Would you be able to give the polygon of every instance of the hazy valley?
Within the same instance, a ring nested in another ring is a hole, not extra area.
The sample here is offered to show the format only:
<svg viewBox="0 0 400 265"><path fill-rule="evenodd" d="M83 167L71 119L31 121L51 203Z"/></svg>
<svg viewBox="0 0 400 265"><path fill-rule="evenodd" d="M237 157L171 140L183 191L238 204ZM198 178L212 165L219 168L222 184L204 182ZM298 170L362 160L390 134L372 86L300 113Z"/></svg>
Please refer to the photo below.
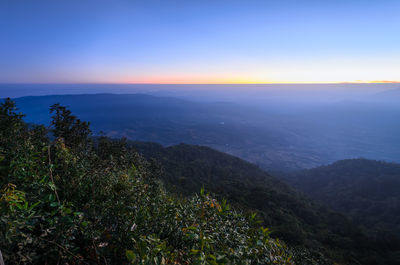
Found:
<svg viewBox="0 0 400 265"><path fill-rule="evenodd" d="M248 103L191 101L167 97L158 97L142 94L113 95L109 94L26 97L16 99L23 112L27 114L26 121L34 123L48 123L47 107L56 102L66 105L84 120L90 121L93 128L97 134L101 132L111 137L126 137L131 140L150 141L168 145L183 143L205 145L242 158L270 171L288 171L313 167L334 162L342 159L362 157L387 161L400 162L400 122L400 107L397 103L398 93L387 98L383 92L381 98L374 96L367 98L333 102L293 103L286 98L271 105L266 101L264 106L252 106Z"/></svg>
<svg viewBox="0 0 400 265"><path fill-rule="evenodd" d="M226 198L234 208L245 213L257 212L257 218L252 221L270 228L269 237L284 240L296 264L332 264L337 261L346 264L397 264L400 245L398 216L400 164L380 162L364 159L342 160L342 159L362 157L388 161L398 161L399 126L397 122L400 110L396 103L397 90L375 93L373 97L335 101L292 102L286 98L279 103L263 106L246 102L227 102L203 100L192 100L143 94L96 94L62 95L20 97L15 99L19 111L27 115L23 118L28 125L28 134L36 135L31 141L49 136L56 150L61 136L70 152L87 160L87 174L91 174L91 168L103 165L91 165L93 156L107 163L116 163L113 170L124 169L132 158L160 181L167 192L185 201L204 189L224 203ZM85 129L87 125L70 114L69 110L80 119L90 122L93 136ZM148 162L138 162L136 155L142 155ZM36 130L38 124L52 126ZM15 140L4 138L5 144ZM53 114L48 113L52 104Z"/></svg>
<svg viewBox="0 0 400 265"><path fill-rule="evenodd" d="M53 0L17 1L0 0L0 265L367 265L400 265L400 48L400 0L373 1L257 0L167 0Z"/></svg>

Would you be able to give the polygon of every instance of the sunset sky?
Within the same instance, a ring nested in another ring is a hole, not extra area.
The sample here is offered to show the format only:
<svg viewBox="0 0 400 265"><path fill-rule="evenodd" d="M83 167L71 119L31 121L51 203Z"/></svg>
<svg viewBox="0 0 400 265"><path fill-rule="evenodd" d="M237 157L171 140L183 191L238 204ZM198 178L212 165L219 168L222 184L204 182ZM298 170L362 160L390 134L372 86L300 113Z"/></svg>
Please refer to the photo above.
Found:
<svg viewBox="0 0 400 265"><path fill-rule="evenodd" d="M400 1L374 0L323 0L314 1L262 0L258 1L248 0L237 1L233 0L159 0L126 1L116 0L65 0L61 1L25 0L0 0L0 83L203 83L320 83L343 82L392 82L400 79Z"/></svg>

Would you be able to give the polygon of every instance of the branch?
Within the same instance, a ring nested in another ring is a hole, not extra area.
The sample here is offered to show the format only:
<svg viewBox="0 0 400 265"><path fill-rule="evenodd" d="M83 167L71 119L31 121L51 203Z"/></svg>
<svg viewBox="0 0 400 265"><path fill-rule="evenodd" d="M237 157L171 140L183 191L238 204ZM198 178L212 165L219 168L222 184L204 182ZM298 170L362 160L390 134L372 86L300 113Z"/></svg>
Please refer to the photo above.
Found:
<svg viewBox="0 0 400 265"><path fill-rule="evenodd" d="M50 144L48 147L48 152L49 168L50 178L55 188L54 189L55 194L58 202L60 205L60 201L56 188L55 183L53 177L51 158L50 148Z"/></svg>

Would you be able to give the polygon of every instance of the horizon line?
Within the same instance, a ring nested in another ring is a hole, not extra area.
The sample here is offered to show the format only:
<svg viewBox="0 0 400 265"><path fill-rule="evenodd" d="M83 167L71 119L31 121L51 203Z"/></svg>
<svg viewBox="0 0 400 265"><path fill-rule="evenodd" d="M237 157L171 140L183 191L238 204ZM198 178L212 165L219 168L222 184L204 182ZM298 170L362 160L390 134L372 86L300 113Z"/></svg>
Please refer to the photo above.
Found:
<svg viewBox="0 0 400 265"><path fill-rule="evenodd" d="M166 82L162 83L150 82L0 82L0 85L275 85L294 85L298 84L311 85L315 85L322 84L320 85L329 84L400 84L400 81L389 81L385 80L373 81L363 81L355 81L333 82L237 82L215 83L179 83L172 83Z"/></svg>

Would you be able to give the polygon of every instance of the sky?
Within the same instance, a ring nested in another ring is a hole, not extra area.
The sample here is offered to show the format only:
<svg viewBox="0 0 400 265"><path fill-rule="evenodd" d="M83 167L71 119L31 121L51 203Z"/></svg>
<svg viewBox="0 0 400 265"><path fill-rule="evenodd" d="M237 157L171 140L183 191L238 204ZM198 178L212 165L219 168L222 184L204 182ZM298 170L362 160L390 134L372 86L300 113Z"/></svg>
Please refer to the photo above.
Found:
<svg viewBox="0 0 400 265"><path fill-rule="evenodd" d="M164 84L275 83L396 82L400 82L400 1L378 0L304 0L259 0L184 0L180 1L172 0L57 0L0 0L0 83L157 83Z"/></svg>

